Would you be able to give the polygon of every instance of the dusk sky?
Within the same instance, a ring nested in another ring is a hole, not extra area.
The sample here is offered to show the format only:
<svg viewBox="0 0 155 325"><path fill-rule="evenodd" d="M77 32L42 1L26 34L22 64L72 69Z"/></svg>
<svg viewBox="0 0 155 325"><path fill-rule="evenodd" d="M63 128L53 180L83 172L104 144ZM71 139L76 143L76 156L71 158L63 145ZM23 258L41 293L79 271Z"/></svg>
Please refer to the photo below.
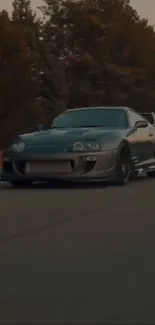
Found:
<svg viewBox="0 0 155 325"><path fill-rule="evenodd" d="M138 12L142 17L148 18L150 24L155 24L155 0L131 0L131 4ZM0 10L5 8L6 9L10 11L11 9L12 0L0 0ZM42 1L40 0L32 0L32 4L34 8L42 3Z"/></svg>

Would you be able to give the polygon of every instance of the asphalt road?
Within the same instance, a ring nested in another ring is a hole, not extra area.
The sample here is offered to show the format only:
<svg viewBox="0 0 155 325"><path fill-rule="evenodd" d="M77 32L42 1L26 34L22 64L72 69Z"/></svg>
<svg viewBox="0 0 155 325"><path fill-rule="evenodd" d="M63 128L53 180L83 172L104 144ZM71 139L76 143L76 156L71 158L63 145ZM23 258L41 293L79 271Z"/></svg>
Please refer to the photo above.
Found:
<svg viewBox="0 0 155 325"><path fill-rule="evenodd" d="M155 180L141 178L125 187L107 187L95 186L52 189L42 186L27 190L16 190L9 188L6 184L1 184L0 193L0 324L83 324L155 324Z"/></svg>

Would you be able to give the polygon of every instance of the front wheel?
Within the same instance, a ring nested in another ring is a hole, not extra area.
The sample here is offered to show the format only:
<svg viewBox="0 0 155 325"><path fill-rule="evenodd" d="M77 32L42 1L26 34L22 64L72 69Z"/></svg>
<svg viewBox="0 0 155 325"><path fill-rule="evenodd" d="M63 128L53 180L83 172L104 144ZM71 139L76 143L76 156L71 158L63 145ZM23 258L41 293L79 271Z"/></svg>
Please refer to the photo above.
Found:
<svg viewBox="0 0 155 325"><path fill-rule="evenodd" d="M124 147L120 153L117 160L116 167L117 181L115 182L119 185L126 185L128 182L132 177L134 171L131 157L130 152L128 149L129 148Z"/></svg>
<svg viewBox="0 0 155 325"><path fill-rule="evenodd" d="M32 181L11 181L10 183L13 187L18 188L27 188L31 186L32 185Z"/></svg>

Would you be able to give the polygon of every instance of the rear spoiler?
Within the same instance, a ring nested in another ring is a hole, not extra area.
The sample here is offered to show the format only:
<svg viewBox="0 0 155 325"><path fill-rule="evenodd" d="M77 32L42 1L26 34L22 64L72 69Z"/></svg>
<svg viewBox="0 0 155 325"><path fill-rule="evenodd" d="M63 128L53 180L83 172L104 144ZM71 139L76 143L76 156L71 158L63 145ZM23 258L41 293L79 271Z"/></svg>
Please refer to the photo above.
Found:
<svg viewBox="0 0 155 325"><path fill-rule="evenodd" d="M140 114L145 117L146 120L148 120L148 122L152 124L154 127L155 125L155 113L153 112L146 113L144 112Z"/></svg>

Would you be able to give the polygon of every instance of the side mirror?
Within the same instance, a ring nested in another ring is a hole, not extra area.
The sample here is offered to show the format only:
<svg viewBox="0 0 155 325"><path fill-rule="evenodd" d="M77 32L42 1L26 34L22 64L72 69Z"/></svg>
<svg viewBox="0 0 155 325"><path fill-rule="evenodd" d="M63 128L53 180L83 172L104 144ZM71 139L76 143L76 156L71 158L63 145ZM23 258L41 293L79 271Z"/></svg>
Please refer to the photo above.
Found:
<svg viewBox="0 0 155 325"><path fill-rule="evenodd" d="M135 124L135 129L142 128L144 128L148 126L148 122L144 120L145 121L137 121Z"/></svg>

